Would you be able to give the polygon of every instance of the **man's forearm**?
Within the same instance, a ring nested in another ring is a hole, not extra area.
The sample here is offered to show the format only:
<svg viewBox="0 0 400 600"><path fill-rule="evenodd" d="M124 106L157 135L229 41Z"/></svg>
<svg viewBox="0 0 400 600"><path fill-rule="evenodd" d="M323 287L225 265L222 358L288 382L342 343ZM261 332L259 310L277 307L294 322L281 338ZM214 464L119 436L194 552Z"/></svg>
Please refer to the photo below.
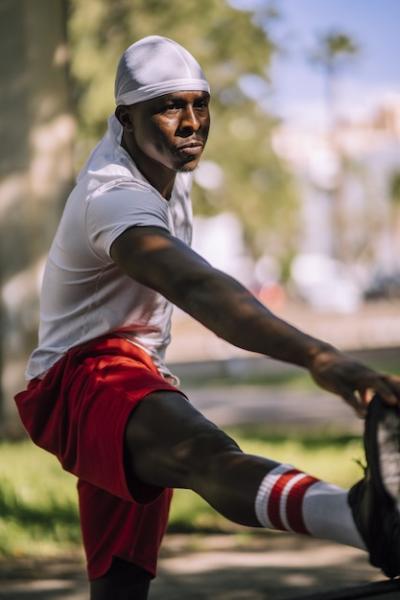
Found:
<svg viewBox="0 0 400 600"><path fill-rule="evenodd" d="M176 288L177 292L171 300L217 335L236 346L251 351L267 355L273 358L308 368L315 356L324 351L333 351L332 346L302 332L274 315L245 288L235 280L224 273L215 270L203 278L191 284Z"/></svg>

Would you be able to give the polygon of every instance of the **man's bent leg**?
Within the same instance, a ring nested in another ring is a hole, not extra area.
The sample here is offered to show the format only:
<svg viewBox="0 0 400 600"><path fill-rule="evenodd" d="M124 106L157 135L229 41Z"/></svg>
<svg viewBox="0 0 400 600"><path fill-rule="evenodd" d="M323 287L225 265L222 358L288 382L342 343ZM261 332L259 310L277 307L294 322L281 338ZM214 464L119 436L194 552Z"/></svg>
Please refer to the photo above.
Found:
<svg viewBox="0 0 400 600"><path fill-rule="evenodd" d="M111 567L106 574L90 583L90 600L147 600L151 578L150 574L146 571L132 564L115 557Z"/></svg>
<svg viewBox="0 0 400 600"><path fill-rule="evenodd" d="M165 490L149 504L142 504L132 501L126 501L84 481L79 480L78 487L81 527L87 562L88 575L91 582L92 600L114 599L127 600L134 598L146 598L147 581L154 577L158 551L166 525L171 494L171 490ZM139 591L143 588L142 595L132 595L130 590L132 586ZM119 596L112 594L107 595L111 588L118 590Z"/></svg>

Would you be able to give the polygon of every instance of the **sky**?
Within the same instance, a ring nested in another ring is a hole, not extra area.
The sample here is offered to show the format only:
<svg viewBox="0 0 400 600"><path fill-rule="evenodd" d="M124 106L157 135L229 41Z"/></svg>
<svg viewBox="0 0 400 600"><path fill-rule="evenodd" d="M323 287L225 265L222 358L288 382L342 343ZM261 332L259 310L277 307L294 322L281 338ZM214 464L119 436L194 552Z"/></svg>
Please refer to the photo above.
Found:
<svg viewBox="0 0 400 600"><path fill-rule="evenodd" d="M272 88L266 106L288 120L298 120L323 119L323 77L321 72L309 63L306 55L315 45L318 34L334 29L346 33L358 42L361 49L358 58L343 71L337 85L338 106L342 114L358 118L371 111L382 98L396 92L400 94L400 36L399 32L400 14L400 0L280 0L275 2L282 16L272 29L273 38L281 42L286 52L274 59L271 70ZM266 6L269 0L231 0L231 5L246 7L251 5Z"/></svg>

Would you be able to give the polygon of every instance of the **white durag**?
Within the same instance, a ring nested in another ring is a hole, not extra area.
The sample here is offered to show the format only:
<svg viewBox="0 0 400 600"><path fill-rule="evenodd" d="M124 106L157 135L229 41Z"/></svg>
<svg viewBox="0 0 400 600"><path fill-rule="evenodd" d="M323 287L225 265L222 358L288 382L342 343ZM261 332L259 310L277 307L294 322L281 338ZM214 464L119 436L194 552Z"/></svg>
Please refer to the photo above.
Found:
<svg viewBox="0 0 400 600"><path fill-rule="evenodd" d="M129 105L144 101L176 91L210 91L209 85L199 64L187 50L173 40L159 36L149 36L138 41L126 49L119 62L115 84L115 100L117 105Z"/></svg>

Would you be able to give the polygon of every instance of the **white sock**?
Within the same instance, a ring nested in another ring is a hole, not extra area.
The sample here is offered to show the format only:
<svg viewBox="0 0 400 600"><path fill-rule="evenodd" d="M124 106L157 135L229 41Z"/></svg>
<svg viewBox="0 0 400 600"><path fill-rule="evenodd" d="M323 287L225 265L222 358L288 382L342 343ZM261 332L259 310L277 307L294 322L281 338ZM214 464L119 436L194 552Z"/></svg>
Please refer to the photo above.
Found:
<svg viewBox="0 0 400 600"><path fill-rule="evenodd" d="M347 501L348 492L336 486L328 484L302 472L289 465L281 464L268 473L261 484L256 497L255 510L258 521L266 528L283 530L306 534L323 539L327 539L365 550L365 545L355 525L350 508Z"/></svg>

